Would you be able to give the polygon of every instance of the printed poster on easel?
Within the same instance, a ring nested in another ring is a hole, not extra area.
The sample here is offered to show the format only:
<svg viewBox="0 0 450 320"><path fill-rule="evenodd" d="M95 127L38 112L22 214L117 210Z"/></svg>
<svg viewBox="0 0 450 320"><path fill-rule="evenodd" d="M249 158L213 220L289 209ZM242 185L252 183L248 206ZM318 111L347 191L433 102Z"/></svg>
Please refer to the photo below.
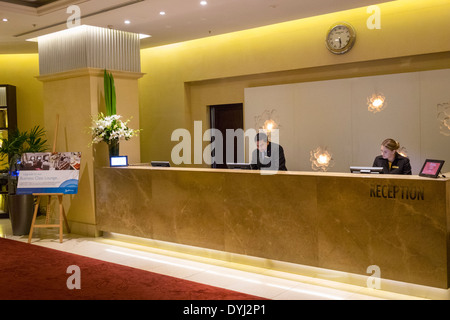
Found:
<svg viewBox="0 0 450 320"><path fill-rule="evenodd" d="M81 152L62 152L60 153L42 152L40 153L25 153L22 155L18 180L17 190L17 194L50 193L73 194L77 194L78 190L79 174L80 170Z"/></svg>

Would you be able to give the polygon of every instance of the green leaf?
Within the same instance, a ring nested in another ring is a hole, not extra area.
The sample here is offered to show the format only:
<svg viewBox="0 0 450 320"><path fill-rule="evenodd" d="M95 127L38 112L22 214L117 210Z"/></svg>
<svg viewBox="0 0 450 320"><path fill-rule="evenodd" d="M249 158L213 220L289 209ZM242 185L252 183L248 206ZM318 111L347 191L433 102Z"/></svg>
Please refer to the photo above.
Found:
<svg viewBox="0 0 450 320"><path fill-rule="evenodd" d="M116 95L115 88L114 79L111 73L108 73L105 68L104 73L104 88L105 98L106 112L106 116L110 116L116 114Z"/></svg>
<svg viewBox="0 0 450 320"><path fill-rule="evenodd" d="M38 126L34 126L29 132L21 132L18 130L14 131L9 134L8 138L2 139L2 144L0 148L0 155L3 160L7 155L10 161L16 154L20 156L24 153L29 152L44 152L48 150L47 141L48 140L44 139L46 133L44 129Z"/></svg>
<svg viewBox="0 0 450 320"><path fill-rule="evenodd" d="M111 86L111 115L115 115L116 113L116 95L114 79L112 75L110 76Z"/></svg>

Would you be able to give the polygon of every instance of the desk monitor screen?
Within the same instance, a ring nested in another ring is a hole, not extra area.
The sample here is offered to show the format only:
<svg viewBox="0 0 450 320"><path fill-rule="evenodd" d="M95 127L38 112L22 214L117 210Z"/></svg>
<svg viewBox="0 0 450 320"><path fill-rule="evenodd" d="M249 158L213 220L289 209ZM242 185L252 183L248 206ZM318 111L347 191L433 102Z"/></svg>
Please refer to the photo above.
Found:
<svg viewBox="0 0 450 320"><path fill-rule="evenodd" d="M126 156L114 156L110 157L110 167L117 167L124 166L128 166L128 157Z"/></svg>
<svg viewBox="0 0 450 320"><path fill-rule="evenodd" d="M251 170L251 164L249 163L227 163L227 168L230 169L244 169Z"/></svg>
<svg viewBox="0 0 450 320"><path fill-rule="evenodd" d="M443 160L436 160L426 159L424 164L419 174L419 176L429 177L433 178L437 178L445 161Z"/></svg>
<svg viewBox="0 0 450 320"><path fill-rule="evenodd" d="M170 167L170 163L167 161L151 161L151 166L154 167Z"/></svg>
<svg viewBox="0 0 450 320"><path fill-rule="evenodd" d="M383 169L382 167L363 167L351 166L350 168L350 172L352 173L371 174L377 174L382 173Z"/></svg>

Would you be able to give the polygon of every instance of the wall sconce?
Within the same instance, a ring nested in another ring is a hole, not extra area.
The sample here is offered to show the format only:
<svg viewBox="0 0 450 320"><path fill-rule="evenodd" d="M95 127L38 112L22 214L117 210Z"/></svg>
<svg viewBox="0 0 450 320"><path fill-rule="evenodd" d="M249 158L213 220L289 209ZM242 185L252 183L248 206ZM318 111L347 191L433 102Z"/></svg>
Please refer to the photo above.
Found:
<svg viewBox="0 0 450 320"><path fill-rule="evenodd" d="M450 136L450 103L443 103L437 105L437 117L439 124L440 133L446 136Z"/></svg>
<svg viewBox="0 0 450 320"><path fill-rule="evenodd" d="M405 157L408 157L408 152L406 148L404 147L400 147L397 151L397 153Z"/></svg>
<svg viewBox="0 0 450 320"><path fill-rule="evenodd" d="M261 115L257 116L255 116L255 128L257 128L257 130L261 130L265 132L270 140L271 134L272 131L281 127L279 119L277 113L275 109L271 109L273 110L265 110Z"/></svg>
<svg viewBox="0 0 450 320"><path fill-rule="evenodd" d="M264 121L263 130L264 130L269 133L273 130L278 128L278 124L272 119L271 119Z"/></svg>
<svg viewBox="0 0 450 320"><path fill-rule="evenodd" d="M368 110L373 113L376 113L381 111L385 109L386 107L386 98L383 94L379 93L375 94L371 94L373 95L367 98Z"/></svg>
<svg viewBox="0 0 450 320"><path fill-rule="evenodd" d="M325 172L326 171L334 165L334 159L332 158L332 154L325 148L319 147L309 152L311 153L310 154L310 160L312 164L312 169L315 171L321 171Z"/></svg>

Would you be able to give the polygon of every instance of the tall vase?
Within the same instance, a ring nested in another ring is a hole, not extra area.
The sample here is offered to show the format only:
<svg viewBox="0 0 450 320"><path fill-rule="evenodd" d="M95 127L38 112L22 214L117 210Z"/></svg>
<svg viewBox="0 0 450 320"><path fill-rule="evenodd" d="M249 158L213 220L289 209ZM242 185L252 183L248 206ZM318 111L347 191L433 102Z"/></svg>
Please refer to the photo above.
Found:
<svg viewBox="0 0 450 320"><path fill-rule="evenodd" d="M119 140L113 140L108 144L109 150L109 157L115 156L119 156Z"/></svg>
<svg viewBox="0 0 450 320"><path fill-rule="evenodd" d="M17 236L28 235L29 233L32 221L34 205L34 196L30 194L28 195L13 195L8 195L9 207L9 213L12 229L13 235Z"/></svg>

